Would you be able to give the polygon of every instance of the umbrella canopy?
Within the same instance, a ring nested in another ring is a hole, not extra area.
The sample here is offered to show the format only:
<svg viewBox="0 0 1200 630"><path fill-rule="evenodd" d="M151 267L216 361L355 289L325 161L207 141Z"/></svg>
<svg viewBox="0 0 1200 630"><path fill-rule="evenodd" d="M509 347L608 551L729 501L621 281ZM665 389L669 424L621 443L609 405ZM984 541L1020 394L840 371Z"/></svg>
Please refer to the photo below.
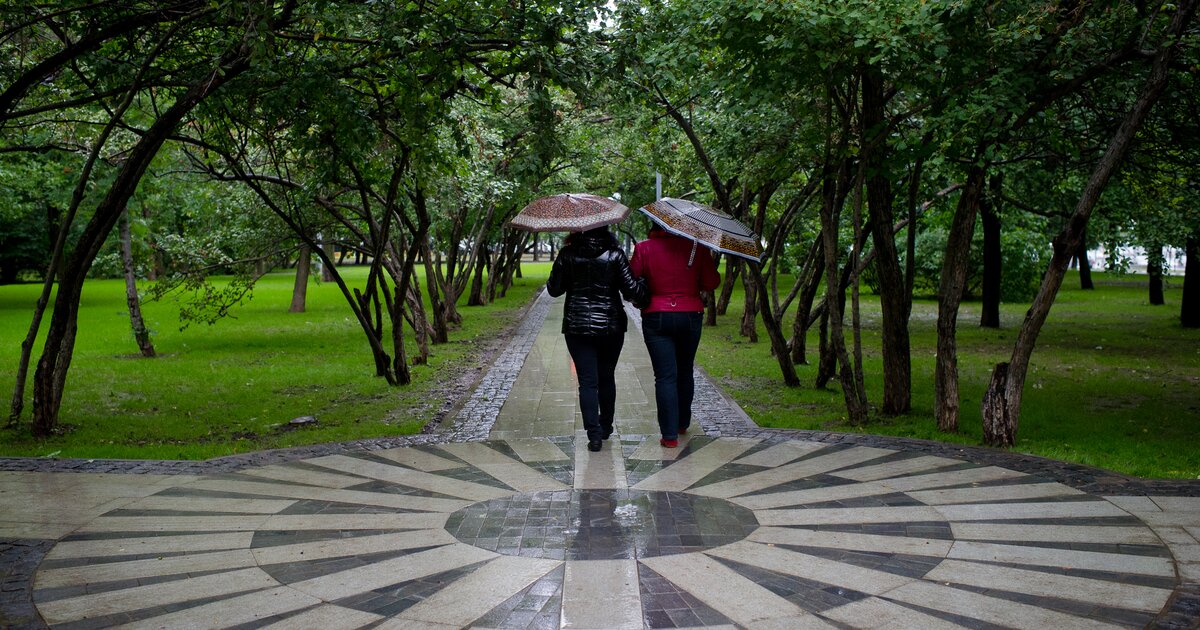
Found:
<svg viewBox="0 0 1200 630"><path fill-rule="evenodd" d="M584 193L567 193L537 199L526 206L508 223L509 227L536 232L553 232L557 231L578 232L616 223L625 219L631 211L628 207L612 199Z"/></svg>
<svg viewBox="0 0 1200 630"><path fill-rule="evenodd" d="M705 205L692 201L669 198L664 198L638 209L667 231L702 244L715 250L754 261L760 262L761 248L758 236L741 222L727 214Z"/></svg>

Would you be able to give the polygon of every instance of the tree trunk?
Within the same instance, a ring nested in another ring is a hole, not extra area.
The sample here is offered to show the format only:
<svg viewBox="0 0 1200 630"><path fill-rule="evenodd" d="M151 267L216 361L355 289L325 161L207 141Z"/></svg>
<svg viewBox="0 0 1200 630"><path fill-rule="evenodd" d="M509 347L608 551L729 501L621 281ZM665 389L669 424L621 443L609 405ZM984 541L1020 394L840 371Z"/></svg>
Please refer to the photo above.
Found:
<svg viewBox="0 0 1200 630"><path fill-rule="evenodd" d="M299 251L291 303L289 310L292 313L303 313L306 309L306 296L307 288L311 267L311 249L306 245L301 245Z"/></svg>
<svg viewBox="0 0 1200 630"><path fill-rule="evenodd" d="M719 295L716 301L713 318L715 323L715 317L725 315L732 298L732 295L736 282L741 275L742 266L747 263L735 257L725 256L726 264L726 276Z"/></svg>
<svg viewBox="0 0 1200 630"><path fill-rule="evenodd" d="M481 249L480 254L477 259L467 304L469 306L482 306L486 304L484 293L484 272L491 266L491 255L489 249L486 245L480 245Z"/></svg>
<svg viewBox="0 0 1200 630"><path fill-rule="evenodd" d="M785 385L789 387L797 387L801 384L788 350L787 345L780 322L776 318L770 306L768 292L760 289L758 293L764 326L771 344L772 352L779 364ZM752 277L755 284L761 287L763 283L760 270L751 263L747 265L747 278Z"/></svg>
<svg viewBox="0 0 1200 630"><path fill-rule="evenodd" d="M443 304L437 274L434 267L435 263L428 236L422 242L422 256L424 263L426 278L426 285L430 300L430 309L433 316L431 340L434 345L448 342L448 323L446 319L445 307Z"/></svg>
<svg viewBox="0 0 1200 630"><path fill-rule="evenodd" d="M1185 257L1184 283L1181 301L1180 321L1183 328L1200 328L1200 236L1193 234L1187 239Z"/></svg>
<svg viewBox="0 0 1200 630"><path fill-rule="evenodd" d="M1094 290L1095 286L1092 278L1090 264L1087 254L1088 248L1088 244L1085 230L1076 249L1075 258L1078 265L1080 284L1081 290Z"/></svg>
<svg viewBox="0 0 1200 630"><path fill-rule="evenodd" d="M1165 303L1163 280L1164 257L1161 245L1152 245L1147 247L1147 271L1149 279L1149 303L1152 305L1164 305Z"/></svg>
<svg viewBox="0 0 1200 630"><path fill-rule="evenodd" d="M985 176L984 167L973 166L970 170L954 214L948 235L941 273L938 298L937 343L935 374L934 412L939 430L946 432L957 432L959 417L959 400L956 343L957 317L969 264L969 256L976 214L978 214Z"/></svg>
<svg viewBox="0 0 1200 630"><path fill-rule="evenodd" d="M807 364L806 351L807 332L813 323L812 316L813 303L819 289L823 266L823 251L821 247L822 237L818 233L818 239L811 248L802 276L802 285L797 304L797 308L792 330L792 338L789 344L793 364Z"/></svg>
<svg viewBox="0 0 1200 630"><path fill-rule="evenodd" d="M908 318L910 307L893 234L894 215L891 180L884 166L887 146L886 139L880 136L886 127L885 112L885 87L880 69L868 66L863 73L862 88L862 127L865 155L867 199L879 285L884 390L881 411L888 416L907 413L911 408L911 363Z"/></svg>
<svg viewBox="0 0 1200 630"><path fill-rule="evenodd" d="M121 215L119 226L119 235L121 250L121 256L126 289L126 299L129 312L132 331L142 357L151 358L155 357L156 353L143 319L140 304L140 299L136 283L136 277L132 253L132 240L129 216L128 210Z"/></svg>
<svg viewBox="0 0 1200 630"><path fill-rule="evenodd" d="M990 194L980 196L979 207L983 233L983 278L980 326L988 328L1000 328L1000 315L1002 267L1001 242L1001 220L997 205L1001 200L1000 176L994 174L990 180Z"/></svg>
<svg viewBox="0 0 1200 630"><path fill-rule="evenodd" d="M742 337L746 337L752 343L758 343L757 326L757 303L759 291L766 294L759 282L761 274L758 270L750 269L745 269L742 275L742 279L744 291L744 306L739 333ZM749 268L753 263L744 263L745 268Z"/></svg>
<svg viewBox="0 0 1200 630"><path fill-rule="evenodd" d="M1162 45L1157 51L1145 86L1131 109L1114 134L1105 152L1093 170L1076 206L1064 229L1054 240L1053 255L1039 291L1027 313L1016 340L1010 362L995 367L982 408L985 443L992 446L1012 446L1016 440L1024 384L1030 359L1039 333L1048 315L1071 258L1084 234L1092 212L1109 180L1120 166L1140 127L1167 84L1169 69L1180 35L1191 21L1196 9L1196 0L1186 0L1177 4Z"/></svg>
<svg viewBox="0 0 1200 630"><path fill-rule="evenodd" d="M191 110L205 98L228 81L242 74L249 67L247 51L239 51L238 56L223 58L221 66L180 96L140 138L133 148L77 241L73 252L64 265L62 278L34 379L32 433L39 438L55 433L67 374L73 354L82 284L104 241L111 232L149 165L167 138Z"/></svg>
<svg viewBox="0 0 1200 630"><path fill-rule="evenodd" d="M821 313L819 324L818 368L814 381L814 387L818 389L826 389L836 370L836 360L829 339L829 309L824 309Z"/></svg>

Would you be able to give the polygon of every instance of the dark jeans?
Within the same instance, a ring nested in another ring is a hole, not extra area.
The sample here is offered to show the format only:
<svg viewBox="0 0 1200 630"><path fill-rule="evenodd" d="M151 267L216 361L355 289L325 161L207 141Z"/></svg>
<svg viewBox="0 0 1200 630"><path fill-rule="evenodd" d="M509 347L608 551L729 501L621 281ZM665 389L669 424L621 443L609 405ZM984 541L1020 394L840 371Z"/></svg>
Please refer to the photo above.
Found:
<svg viewBox="0 0 1200 630"><path fill-rule="evenodd" d="M624 341L624 334L593 336L566 334L565 339L571 357L574 364L579 386L579 403L584 425L589 441L601 440L605 433L611 433L614 420L616 392L615 371Z"/></svg>
<svg viewBox="0 0 1200 630"><path fill-rule="evenodd" d="M682 312L654 312L643 315L643 335L655 374L655 396L657 408L657 417L662 437L666 439L677 439L679 430L689 428L691 421L691 406L694 394L693 365L702 330L702 313Z"/></svg>

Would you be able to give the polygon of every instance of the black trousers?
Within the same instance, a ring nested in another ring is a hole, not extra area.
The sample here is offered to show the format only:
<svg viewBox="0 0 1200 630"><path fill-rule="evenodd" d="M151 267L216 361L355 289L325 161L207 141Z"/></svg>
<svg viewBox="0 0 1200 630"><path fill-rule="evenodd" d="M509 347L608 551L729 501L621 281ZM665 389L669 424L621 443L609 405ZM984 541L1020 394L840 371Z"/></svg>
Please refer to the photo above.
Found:
<svg viewBox="0 0 1200 630"><path fill-rule="evenodd" d="M702 332L702 314L697 312L651 312L643 315L643 334L655 376L655 393L658 421L662 437L666 439L677 439L679 430L689 428L692 417L691 407L694 396L693 366Z"/></svg>
<svg viewBox="0 0 1200 630"><path fill-rule="evenodd" d="M624 342L624 334L593 336L566 334L565 340L574 365L578 381L579 403L584 425L589 441L599 440L607 433L611 433L614 420L616 392L615 371Z"/></svg>

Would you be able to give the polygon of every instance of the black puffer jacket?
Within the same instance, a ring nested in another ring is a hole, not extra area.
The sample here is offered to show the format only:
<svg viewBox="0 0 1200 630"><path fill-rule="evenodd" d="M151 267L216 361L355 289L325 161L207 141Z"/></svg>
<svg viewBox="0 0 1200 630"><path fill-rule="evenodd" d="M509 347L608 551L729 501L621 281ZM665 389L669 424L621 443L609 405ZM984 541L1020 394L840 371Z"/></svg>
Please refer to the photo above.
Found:
<svg viewBox="0 0 1200 630"><path fill-rule="evenodd" d="M627 330L627 319L621 300L622 296L639 307L649 299L644 281L634 279L626 256L613 235L604 227L571 236L568 246L561 249L552 269L547 285L548 292L552 297L567 294L562 327L562 333L593 336L623 333Z"/></svg>

